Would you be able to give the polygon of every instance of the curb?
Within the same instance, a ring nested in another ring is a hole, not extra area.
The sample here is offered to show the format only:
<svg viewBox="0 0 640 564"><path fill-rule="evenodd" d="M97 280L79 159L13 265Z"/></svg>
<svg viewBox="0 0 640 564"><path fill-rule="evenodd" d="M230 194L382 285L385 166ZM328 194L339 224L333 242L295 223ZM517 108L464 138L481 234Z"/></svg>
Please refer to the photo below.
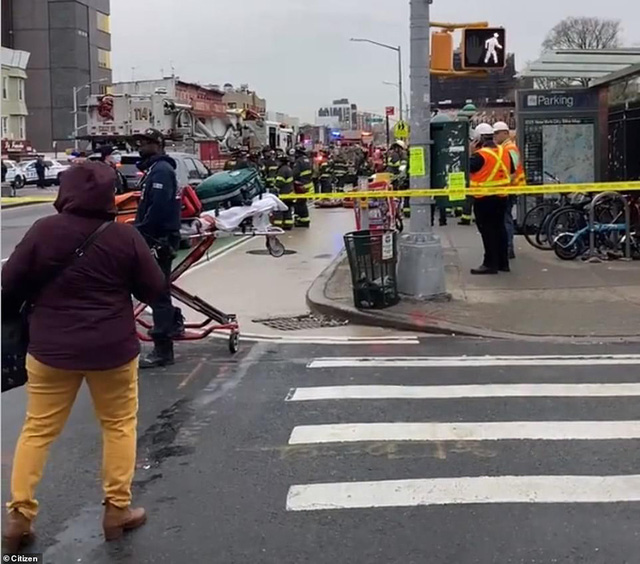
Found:
<svg viewBox="0 0 640 564"><path fill-rule="evenodd" d="M597 343L604 344L625 343L629 342L640 343L640 336L590 336L572 337L564 335L552 335L542 336L499 331L437 320L431 320L420 323L408 321L402 316L383 310L379 310L375 313L358 309L351 305L339 303L326 297L325 289L328 283L346 255L344 249L314 281L307 292L306 299L307 304L312 312L348 321L356 324L431 334L457 336L466 336L490 339L511 340L530 342L565 344L592 344Z"/></svg>
<svg viewBox="0 0 640 564"><path fill-rule="evenodd" d="M1 204L0 207L1 210L7 209L30 206L48 204L53 204L54 200L46 201L35 201L25 202L9 203Z"/></svg>

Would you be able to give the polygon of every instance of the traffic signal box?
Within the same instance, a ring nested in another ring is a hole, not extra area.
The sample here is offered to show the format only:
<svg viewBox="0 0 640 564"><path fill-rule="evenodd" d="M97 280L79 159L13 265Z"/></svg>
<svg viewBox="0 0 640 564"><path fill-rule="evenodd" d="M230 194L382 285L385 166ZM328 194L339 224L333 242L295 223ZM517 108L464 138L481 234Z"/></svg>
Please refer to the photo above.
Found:
<svg viewBox="0 0 640 564"><path fill-rule="evenodd" d="M445 77L468 76L485 76L490 69L504 69L506 62L506 33L504 28L490 28L486 22L459 24L433 22L430 26L443 29L440 31L433 32L431 36L431 61L430 68L432 74ZM453 37L452 32L458 29L462 30L462 70L454 70L453 65Z"/></svg>
<svg viewBox="0 0 640 564"><path fill-rule="evenodd" d="M431 37L431 69L437 71L442 71L449 72L453 70L453 38L451 33L447 31L439 31L433 33Z"/></svg>

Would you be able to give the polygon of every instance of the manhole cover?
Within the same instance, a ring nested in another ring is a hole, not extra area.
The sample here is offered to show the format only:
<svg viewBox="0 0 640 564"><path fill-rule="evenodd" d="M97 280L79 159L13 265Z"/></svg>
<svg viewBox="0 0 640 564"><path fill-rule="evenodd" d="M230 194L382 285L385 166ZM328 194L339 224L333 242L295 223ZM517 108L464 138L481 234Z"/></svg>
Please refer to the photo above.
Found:
<svg viewBox="0 0 640 564"><path fill-rule="evenodd" d="M266 249L254 249L256 250L252 250L246 251L247 254L254 255L269 255L269 251ZM287 249L286 248L283 254L286 255L290 255L298 253L296 252L298 251Z"/></svg>
<svg viewBox="0 0 640 564"><path fill-rule="evenodd" d="M308 329L313 329L329 327L340 327L348 324L348 321L331 318L319 315L309 314L298 316L280 317L264 319L256 319L252 321L277 330L284 331L294 331Z"/></svg>

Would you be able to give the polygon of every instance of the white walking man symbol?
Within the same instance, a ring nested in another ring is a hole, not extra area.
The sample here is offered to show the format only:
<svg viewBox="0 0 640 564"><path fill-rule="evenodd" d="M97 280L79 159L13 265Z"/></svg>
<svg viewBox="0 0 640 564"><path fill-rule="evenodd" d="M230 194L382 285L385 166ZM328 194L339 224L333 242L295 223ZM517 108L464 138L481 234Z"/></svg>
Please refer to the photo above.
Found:
<svg viewBox="0 0 640 564"><path fill-rule="evenodd" d="M485 41L485 47L486 51L484 60L485 64L488 63L490 58L494 58L493 59L494 64L498 64L498 56L497 49L503 49L503 47L499 41L499 34L494 32L493 36Z"/></svg>

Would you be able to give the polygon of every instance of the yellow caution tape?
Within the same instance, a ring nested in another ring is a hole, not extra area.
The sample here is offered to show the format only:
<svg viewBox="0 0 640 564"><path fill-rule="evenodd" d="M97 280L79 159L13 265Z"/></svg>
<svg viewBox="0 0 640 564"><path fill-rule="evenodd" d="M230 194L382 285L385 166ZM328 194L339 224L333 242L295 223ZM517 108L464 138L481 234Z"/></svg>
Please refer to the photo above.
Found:
<svg viewBox="0 0 640 564"><path fill-rule="evenodd" d="M481 188L466 188L465 196L518 195L534 195L572 193L582 193L612 191L640 191L640 181L630 181L628 182L613 182L570 184L557 184L526 186L516 186ZM453 194L455 199L460 199L460 189L455 189L453 193L446 189L422 189L371 191L359 191L324 193L288 194L278 196L282 200L310 199L317 200L346 199L404 197L448 197Z"/></svg>

